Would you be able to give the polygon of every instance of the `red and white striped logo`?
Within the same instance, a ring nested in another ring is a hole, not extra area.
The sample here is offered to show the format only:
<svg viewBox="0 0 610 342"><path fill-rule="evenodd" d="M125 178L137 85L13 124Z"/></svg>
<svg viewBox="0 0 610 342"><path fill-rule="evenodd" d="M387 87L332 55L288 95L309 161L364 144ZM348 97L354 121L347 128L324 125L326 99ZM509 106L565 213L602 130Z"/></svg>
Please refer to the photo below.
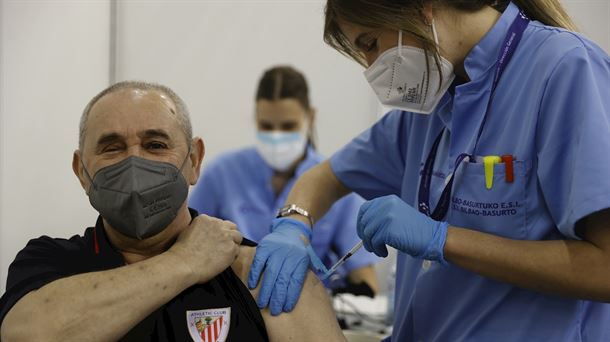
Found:
<svg viewBox="0 0 610 342"><path fill-rule="evenodd" d="M186 312L188 329L193 341L198 342L225 342L230 328L231 307L224 308L210 309Z"/></svg>

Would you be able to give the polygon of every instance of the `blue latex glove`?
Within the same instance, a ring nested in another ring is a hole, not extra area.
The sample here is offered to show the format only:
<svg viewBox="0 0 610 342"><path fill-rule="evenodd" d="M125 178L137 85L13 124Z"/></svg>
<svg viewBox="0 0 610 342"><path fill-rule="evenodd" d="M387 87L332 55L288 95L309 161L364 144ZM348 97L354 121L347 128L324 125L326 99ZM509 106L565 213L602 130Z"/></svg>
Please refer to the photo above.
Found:
<svg viewBox="0 0 610 342"><path fill-rule="evenodd" d="M391 246L414 257L437 261L446 264L443 254L443 250L447 234L448 223L436 221L421 213L393 194L371 200L364 203L359 210L357 228L359 237L363 240L365 249L385 258L388 254L386 244Z"/></svg>
<svg viewBox="0 0 610 342"><path fill-rule="evenodd" d="M294 308L299 298L310 261L304 242L301 238L301 234L311 241L311 229L298 220L287 218L279 218L272 222L271 233L264 237L257 247L248 278L248 288L255 289L261 274L265 270L257 302L260 309L269 306L272 315L279 315L282 311L289 312Z"/></svg>

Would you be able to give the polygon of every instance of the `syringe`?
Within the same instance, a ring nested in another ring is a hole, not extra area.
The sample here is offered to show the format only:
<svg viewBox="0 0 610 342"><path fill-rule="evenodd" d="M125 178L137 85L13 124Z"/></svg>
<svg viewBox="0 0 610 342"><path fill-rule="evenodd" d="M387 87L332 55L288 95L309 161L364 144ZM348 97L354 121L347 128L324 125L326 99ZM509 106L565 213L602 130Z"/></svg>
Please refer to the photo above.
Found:
<svg viewBox="0 0 610 342"><path fill-rule="evenodd" d="M363 245L363 241L360 241L353 247L342 257L327 271L321 279L323 279L322 280L327 278L335 272L345 261L359 250Z"/></svg>

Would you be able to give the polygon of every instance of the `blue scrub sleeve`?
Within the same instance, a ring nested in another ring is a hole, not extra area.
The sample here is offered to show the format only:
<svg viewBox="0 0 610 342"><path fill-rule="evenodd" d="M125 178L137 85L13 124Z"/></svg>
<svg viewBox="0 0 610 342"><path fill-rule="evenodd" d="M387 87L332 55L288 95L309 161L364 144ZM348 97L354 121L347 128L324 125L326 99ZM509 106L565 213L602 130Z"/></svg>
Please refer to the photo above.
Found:
<svg viewBox="0 0 610 342"><path fill-rule="evenodd" d="M208 168L204 169L200 178L191 191L189 195L188 203L190 207L196 210L201 214L216 217L220 217L220 204L223 200L222 192L218 190L218 184L221 183L219 178L222 173L216 172L216 168L212 163Z"/></svg>
<svg viewBox="0 0 610 342"><path fill-rule="evenodd" d="M367 199L393 194L400 195L403 176L405 168L406 133L409 129L407 115L401 111L391 111L370 128L363 132L331 157L330 162L332 170L340 181L350 189Z"/></svg>
<svg viewBox="0 0 610 342"><path fill-rule="evenodd" d="M338 201L333 209L337 208L337 222L335 231L333 235L333 244L340 257L344 255L355 245L360 241L357 235L356 231L357 215L360 207L364 202L364 198L352 193ZM380 260L374 253L370 253L362 248L347 260L343 266L347 272L366 266L374 264Z"/></svg>
<svg viewBox="0 0 610 342"><path fill-rule="evenodd" d="M577 221L593 213L610 207L610 59L604 52L591 50L581 45L569 51L556 66L548 81L541 104L537 136L538 178L545 200L553 218L559 229L566 237L576 238L575 225Z"/></svg>

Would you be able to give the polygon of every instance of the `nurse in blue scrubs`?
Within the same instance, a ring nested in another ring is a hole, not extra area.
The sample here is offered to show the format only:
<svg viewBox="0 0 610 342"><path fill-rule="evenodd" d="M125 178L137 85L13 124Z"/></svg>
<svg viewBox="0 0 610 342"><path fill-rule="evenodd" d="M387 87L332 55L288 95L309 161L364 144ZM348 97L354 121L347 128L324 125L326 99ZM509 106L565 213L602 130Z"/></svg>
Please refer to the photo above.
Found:
<svg viewBox="0 0 610 342"><path fill-rule="evenodd" d="M385 257L387 244L398 249L395 318L391 341L610 341L610 130L610 57L584 36L573 32L573 25L557 0L516 0L512 2L479 0L408 0L400 1L328 0L326 11L325 42L366 67L365 75L383 104L396 108L326 161L301 176L285 202L306 210L313 219L322 215L338 197L354 190L368 200L359 211L357 229L366 249ZM284 278L290 283L302 283L296 271L277 266L274 260L289 248L291 256L283 264L305 253L295 237L308 228L308 216L294 214L274 224L275 231L260 242L254 261L249 286L263 279L259 306L282 304L284 310L292 308L299 289L269 280Z"/></svg>
<svg viewBox="0 0 610 342"><path fill-rule="evenodd" d="M277 214L297 178L306 171L325 160L315 149L313 138L315 110L310 104L307 84L303 74L290 66L278 66L269 69L261 77L256 94L255 115L257 130L257 141L256 146L223 154L204 168L202 177L195 186L189 198L189 206L205 214L234 222L244 236L254 241L261 241L270 231L271 222ZM316 253L328 267L359 241L356 230L356 215L364 200L356 194L351 194L338 201L328 213L315 222L316 234L310 242ZM362 250L349 259L340 272L353 284L366 283L376 293L378 286L373 264L380 259L372 254Z"/></svg>

